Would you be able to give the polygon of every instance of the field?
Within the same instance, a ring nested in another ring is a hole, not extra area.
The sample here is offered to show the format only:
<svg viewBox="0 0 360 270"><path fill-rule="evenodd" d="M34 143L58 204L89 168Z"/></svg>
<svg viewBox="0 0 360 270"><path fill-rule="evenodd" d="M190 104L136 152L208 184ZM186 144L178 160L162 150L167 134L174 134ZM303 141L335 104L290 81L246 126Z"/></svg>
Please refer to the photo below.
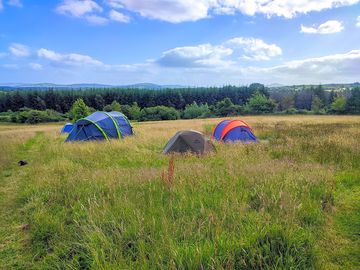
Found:
<svg viewBox="0 0 360 270"><path fill-rule="evenodd" d="M218 152L202 157L188 155L174 157L174 178L167 177L170 157L162 155L161 151L167 141L177 130L194 129L208 133L219 119L184 120L157 122L134 123L136 136L120 141L63 144L64 138L59 135L60 125L0 125L0 269L9 269L360 269L360 116L257 116L244 118L253 128L261 143L248 145L215 143ZM23 158L30 163L20 168L16 163Z"/></svg>

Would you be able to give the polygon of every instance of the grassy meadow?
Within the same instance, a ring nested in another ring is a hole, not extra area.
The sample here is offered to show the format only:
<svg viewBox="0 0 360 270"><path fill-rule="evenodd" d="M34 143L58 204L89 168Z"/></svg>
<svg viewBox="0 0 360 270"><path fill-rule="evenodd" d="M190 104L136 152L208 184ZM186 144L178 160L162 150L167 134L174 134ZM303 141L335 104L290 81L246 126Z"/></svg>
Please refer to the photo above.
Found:
<svg viewBox="0 0 360 270"><path fill-rule="evenodd" d="M164 145L178 130L193 129L209 133L219 119L180 120L174 121L134 123L135 136L120 141L75 143L63 143L65 137L59 135L60 124L30 126L22 125L0 125L0 269L360 269L360 116L251 116L242 118L250 124L261 143L247 145L214 143L218 152L201 157L190 155L174 157L173 179L167 175L170 157L160 154ZM30 163L20 168L16 163L23 158Z"/></svg>

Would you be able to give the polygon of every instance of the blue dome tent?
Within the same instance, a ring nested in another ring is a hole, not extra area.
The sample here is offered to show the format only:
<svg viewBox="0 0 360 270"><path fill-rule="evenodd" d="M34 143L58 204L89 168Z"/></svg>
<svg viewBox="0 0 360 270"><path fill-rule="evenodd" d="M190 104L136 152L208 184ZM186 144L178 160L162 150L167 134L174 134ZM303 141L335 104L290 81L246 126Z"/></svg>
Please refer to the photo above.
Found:
<svg viewBox="0 0 360 270"><path fill-rule="evenodd" d="M232 142L237 141L246 143L251 142L256 142L257 138L256 137L252 131L251 127L243 121L241 120L225 120L221 122L214 128L212 135L212 138L219 141L230 142Z"/></svg>
<svg viewBox="0 0 360 270"><path fill-rule="evenodd" d="M70 133L73 128L73 124L71 123L66 123L61 130L61 134L68 133Z"/></svg>
<svg viewBox="0 0 360 270"><path fill-rule="evenodd" d="M121 113L115 111L109 112L102 112L98 111L93 113L90 115L77 121L65 142L74 141L102 140L119 139L133 134L132 126L126 116Z"/></svg>

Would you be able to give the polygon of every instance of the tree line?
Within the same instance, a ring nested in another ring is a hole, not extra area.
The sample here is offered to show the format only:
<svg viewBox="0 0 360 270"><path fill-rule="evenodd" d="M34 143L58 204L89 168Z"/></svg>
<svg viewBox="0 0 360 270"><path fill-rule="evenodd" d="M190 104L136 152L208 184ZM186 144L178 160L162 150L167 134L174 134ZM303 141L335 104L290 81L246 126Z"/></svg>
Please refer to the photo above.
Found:
<svg viewBox="0 0 360 270"><path fill-rule="evenodd" d="M81 100L88 109L88 112L99 110L108 111L112 110L121 111L131 119L140 121L155 120L167 120L183 118L187 119L203 117L217 117L244 114L258 114L275 113L294 114L298 113L307 114L360 114L360 88L344 89L337 91L327 91L321 86L305 86L299 90L272 90L261 84L255 83L248 86L237 87L233 86L197 88L153 90L135 89L97 89L75 90L58 90L54 89L42 90L29 90L0 92L0 121L27 122L43 122L76 118L72 113L77 100Z"/></svg>

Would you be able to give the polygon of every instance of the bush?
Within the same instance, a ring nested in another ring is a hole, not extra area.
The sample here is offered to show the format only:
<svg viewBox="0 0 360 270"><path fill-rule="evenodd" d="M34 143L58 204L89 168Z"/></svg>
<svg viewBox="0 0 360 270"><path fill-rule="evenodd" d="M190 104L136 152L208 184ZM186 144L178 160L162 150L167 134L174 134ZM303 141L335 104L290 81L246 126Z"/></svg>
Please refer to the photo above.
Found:
<svg viewBox="0 0 360 270"><path fill-rule="evenodd" d="M260 114L267 113L273 113L276 106L275 102L271 99L267 98L265 95L258 93L251 97L245 106L245 112L248 113Z"/></svg>
<svg viewBox="0 0 360 270"><path fill-rule="evenodd" d="M79 98L81 99L77 99L73 104L69 112L69 117L75 122L78 120L87 116L91 113L91 109L87 106L83 100L83 99Z"/></svg>
<svg viewBox="0 0 360 270"><path fill-rule="evenodd" d="M236 105L232 102L230 98L226 98L221 101L217 102L213 108L212 106L212 109L215 115L220 117L231 116L240 114L244 111L243 110L242 106L238 105Z"/></svg>
<svg viewBox="0 0 360 270"><path fill-rule="evenodd" d="M346 108L346 98L341 96L339 96L333 101L330 107L330 111L333 113L338 114L344 113Z"/></svg>
<svg viewBox="0 0 360 270"><path fill-rule="evenodd" d="M198 118L202 118L206 117L210 114L210 110L208 105L207 104L203 104L199 105L194 101L192 104L186 105L185 109L183 113L183 118L188 119Z"/></svg>
<svg viewBox="0 0 360 270"><path fill-rule="evenodd" d="M107 104L109 105L104 106L103 111L108 112L112 111L112 109L111 105Z"/></svg>
<svg viewBox="0 0 360 270"><path fill-rule="evenodd" d="M175 109L170 107L162 106L156 106L154 107L150 107L144 108L141 110L139 120L142 121L147 121L166 120L175 120L180 118L180 116L179 112Z"/></svg>
<svg viewBox="0 0 360 270"><path fill-rule="evenodd" d="M290 108L284 111L286 115L287 114L297 114L300 112L296 109L294 108Z"/></svg>
<svg viewBox="0 0 360 270"><path fill-rule="evenodd" d="M20 123L26 123L33 124L49 122L56 122L63 121L67 118L64 115L56 111L52 110L47 110L43 111L37 110L33 110L26 108L22 108L21 111L15 112L11 114L10 118L11 122Z"/></svg>

